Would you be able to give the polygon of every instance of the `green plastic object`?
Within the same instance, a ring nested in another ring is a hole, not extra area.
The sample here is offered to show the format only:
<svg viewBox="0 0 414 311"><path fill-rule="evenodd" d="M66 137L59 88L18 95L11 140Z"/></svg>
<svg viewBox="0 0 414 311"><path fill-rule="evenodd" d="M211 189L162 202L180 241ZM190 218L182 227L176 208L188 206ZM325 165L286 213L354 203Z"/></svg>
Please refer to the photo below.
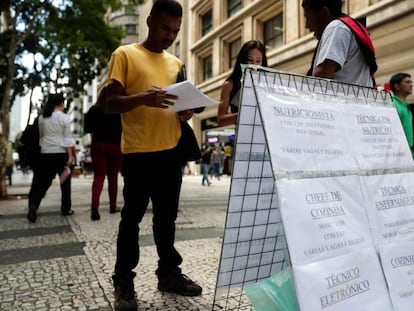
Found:
<svg viewBox="0 0 414 311"><path fill-rule="evenodd" d="M294 284L292 277L291 268L287 268L276 273L270 277L253 284L247 285L245 289L247 296L255 311L299 311Z"/></svg>

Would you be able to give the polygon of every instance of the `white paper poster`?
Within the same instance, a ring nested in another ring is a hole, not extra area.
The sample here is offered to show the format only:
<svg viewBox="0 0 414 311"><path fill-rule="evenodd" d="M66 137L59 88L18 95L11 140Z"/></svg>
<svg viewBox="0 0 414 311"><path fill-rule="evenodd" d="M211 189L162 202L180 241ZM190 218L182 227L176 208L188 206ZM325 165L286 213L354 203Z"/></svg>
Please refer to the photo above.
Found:
<svg viewBox="0 0 414 311"><path fill-rule="evenodd" d="M295 285L297 292L298 300L301 311L371 311L393 311L385 281L375 249L371 248L363 248L357 251L349 253L345 255L304 265L293 265L295 278Z"/></svg>
<svg viewBox="0 0 414 311"><path fill-rule="evenodd" d="M349 140L358 163L359 169L382 169L410 167L414 164L412 156L397 112L394 106L390 105L383 106L361 105L350 104L344 115L345 121L347 125L347 130L345 133Z"/></svg>
<svg viewBox="0 0 414 311"><path fill-rule="evenodd" d="M412 311L414 308L414 241L409 242L388 244L380 247L380 251L382 264L388 285L391 298L395 311Z"/></svg>
<svg viewBox="0 0 414 311"><path fill-rule="evenodd" d="M300 311L403 311L414 310L414 178L414 163L395 107L389 103L389 93L354 85L271 70L254 68L245 72L237 128L232 179L229 198L227 219L214 304L221 310L232 310L248 306L243 292L235 290L247 283L263 279L291 264ZM225 302L216 294L226 290Z"/></svg>
<svg viewBox="0 0 414 311"><path fill-rule="evenodd" d="M373 229L374 240L378 244L414 240L414 173L401 173L399 174L394 174L367 176L361 177L361 181L364 186L365 197L369 220Z"/></svg>
<svg viewBox="0 0 414 311"><path fill-rule="evenodd" d="M259 88L258 96L261 112L264 117L263 124L267 133L267 137L274 170L279 171L316 171L339 170L357 170L357 164L346 139L337 139L343 136L345 129L343 118L343 110L341 105L337 105L321 100L317 101L313 98L305 98L298 96L290 96L277 93L273 94Z"/></svg>
<svg viewBox="0 0 414 311"><path fill-rule="evenodd" d="M359 184L358 176L351 176L316 178L300 179L296 180L283 179L277 180L281 213L292 262L294 264L303 264L341 255L356 249L367 247L373 245L365 210L363 206L363 199Z"/></svg>

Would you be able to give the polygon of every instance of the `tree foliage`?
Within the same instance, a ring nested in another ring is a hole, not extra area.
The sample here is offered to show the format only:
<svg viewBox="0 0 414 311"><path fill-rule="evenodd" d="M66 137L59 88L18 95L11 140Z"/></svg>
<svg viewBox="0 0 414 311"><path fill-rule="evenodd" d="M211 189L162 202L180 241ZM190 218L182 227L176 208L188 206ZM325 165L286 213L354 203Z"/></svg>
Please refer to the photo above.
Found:
<svg viewBox="0 0 414 311"><path fill-rule="evenodd" d="M111 52L119 45L124 33L124 29L111 27L108 23L106 18L108 10L116 11L125 6L136 6L146 1L144 0L0 0L0 121L2 134L7 138L9 134L9 112L16 97L24 94L39 86L46 88L65 89L66 97L76 97L84 92L84 86L100 74L101 70L106 67ZM0 173L0 197L8 196L3 189L5 177ZM22 60L32 60L30 66ZM0 163L1 168L5 163Z"/></svg>
<svg viewBox="0 0 414 311"><path fill-rule="evenodd" d="M4 116L10 109L16 96L24 94L34 87L42 85L47 88L52 85L64 88L68 96L75 97L83 93L85 84L93 80L107 64L111 51L117 47L125 33L123 29L110 26L106 19L108 9L117 10L123 6L123 2L132 7L144 2L143 0L105 0L101 1L91 0L1 0L0 8L6 28L0 35L0 104L4 134L8 135L8 116ZM23 59L32 59L32 65L27 67Z"/></svg>

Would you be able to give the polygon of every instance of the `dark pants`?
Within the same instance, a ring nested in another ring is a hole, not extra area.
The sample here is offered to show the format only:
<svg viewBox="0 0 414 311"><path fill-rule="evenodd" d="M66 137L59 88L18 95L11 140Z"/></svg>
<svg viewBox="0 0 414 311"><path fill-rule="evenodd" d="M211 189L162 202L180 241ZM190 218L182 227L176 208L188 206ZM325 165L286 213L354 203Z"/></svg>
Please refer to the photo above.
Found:
<svg viewBox="0 0 414 311"><path fill-rule="evenodd" d="M62 173L68 159L68 153L58 153L56 154L40 154L37 164L33 169L33 177L28 199L29 206L34 205L38 207L57 174L59 175ZM61 212L68 212L71 208L71 175L60 185L61 189Z"/></svg>
<svg viewBox="0 0 414 311"><path fill-rule="evenodd" d="M8 181L8 185L11 186L12 184L12 178L13 170L13 166L7 166L6 169L6 174Z"/></svg>
<svg viewBox="0 0 414 311"><path fill-rule="evenodd" d="M113 209L117 208L118 177L122 161L122 156L120 146L116 144L103 143L99 142L93 142L91 146L91 153L94 176L92 186L92 195L91 208L98 208L100 203L100 198L106 176L108 181L108 191L110 204L110 208Z"/></svg>
<svg viewBox="0 0 414 311"><path fill-rule="evenodd" d="M152 203L153 213L153 233L159 258L156 274L160 279L176 271L183 259L174 247L175 233L175 221L177 216L182 177L180 166L181 162L176 149L158 152L127 154L123 156L122 170L124 178L124 206L121 213L117 243L117 258L115 266L115 274L118 279L131 279L135 274L131 271L137 266L139 259L139 225L146 211L150 198Z"/></svg>

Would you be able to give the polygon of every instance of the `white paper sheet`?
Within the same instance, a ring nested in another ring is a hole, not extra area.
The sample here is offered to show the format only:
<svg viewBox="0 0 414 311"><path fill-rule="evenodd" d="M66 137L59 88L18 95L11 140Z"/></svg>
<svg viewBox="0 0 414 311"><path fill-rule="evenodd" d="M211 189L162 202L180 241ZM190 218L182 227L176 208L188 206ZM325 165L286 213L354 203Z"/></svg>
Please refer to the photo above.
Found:
<svg viewBox="0 0 414 311"><path fill-rule="evenodd" d="M381 259L389 289L392 302L394 306L394 310L401 311L412 311L414 303L414 241L402 243L396 243L385 245L380 248Z"/></svg>
<svg viewBox="0 0 414 311"><path fill-rule="evenodd" d="M304 103L304 99L299 97L268 94L265 90L259 89L258 96L260 109L263 119L264 130L267 134L270 153L275 171L298 171L346 170L356 170L358 167L351 148L346 139L339 139L345 131L346 127L343 121L343 107L338 104L334 105L327 100L323 102L309 99Z"/></svg>
<svg viewBox="0 0 414 311"><path fill-rule="evenodd" d="M352 147L353 153L358 163L359 169L380 169L408 167L413 166L413 159L396 109L392 106L379 107L374 107L370 105L361 105L351 104L343 115L347 127L345 133Z"/></svg>
<svg viewBox="0 0 414 311"><path fill-rule="evenodd" d="M361 179L366 198L368 215L372 229L374 239L377 244L382 244L406 241L414 241L414 173L402 173L398 174L378 175L361 177Z"/></svg>
<svg viewBox="0 0 414 311"><path fill-rule="evenodd" d="M208 106L220 103L210 98L204 94L189 81L187 80L165 87L164 90L169 94L178 96L178 100L174 100L175 104L172 106L170 106L170 109L177 112L185 110Z"/></svg>
<svg viewBox="0 0 414 311"><path fill-rule="evenodd" d="M292 261L295 264L303 264L341 255L356 249L373 245L362 197L358 177L352 176L333 177L293 180L282 179L277 181L277 187L279 194L280 208Z"/></svg>
<svg viewBox="0 0 414 311"><path fill-rule="evenodd" d="M365 248L337 257L304 265L293 265L293 271L298 299L301 311L389 311L393 310L387 290L385 281L375 249L371 248Z"/></svg>

